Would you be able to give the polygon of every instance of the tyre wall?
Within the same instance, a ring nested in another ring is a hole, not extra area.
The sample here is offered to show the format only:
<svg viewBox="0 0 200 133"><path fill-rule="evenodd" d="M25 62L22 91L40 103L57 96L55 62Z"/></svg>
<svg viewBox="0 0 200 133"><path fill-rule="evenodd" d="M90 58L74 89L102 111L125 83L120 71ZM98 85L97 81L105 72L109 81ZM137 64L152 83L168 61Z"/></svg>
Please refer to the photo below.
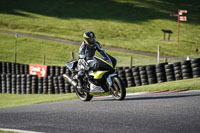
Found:
<svg viewBox="0 0 200 133"><path fill-rule="evenodd" d="M63 79L62 74L66 73L71 75L70 71L64 66L47 66L47 77L38 77L33 75L29 75L29 65L25 64L14 63L8 62L0 62L0 93L19 94L61 94L75 92L73 87ZM178 62L171 64L166 63L162 63L154 65L141 66L125 67L117 67L116 72L123 83L125 87L131 87L159 83L178 80L193 78L197 78L200 77L200 58L196 58L198 59L193 59L188 61L184 60L185 61Z"/></svg>

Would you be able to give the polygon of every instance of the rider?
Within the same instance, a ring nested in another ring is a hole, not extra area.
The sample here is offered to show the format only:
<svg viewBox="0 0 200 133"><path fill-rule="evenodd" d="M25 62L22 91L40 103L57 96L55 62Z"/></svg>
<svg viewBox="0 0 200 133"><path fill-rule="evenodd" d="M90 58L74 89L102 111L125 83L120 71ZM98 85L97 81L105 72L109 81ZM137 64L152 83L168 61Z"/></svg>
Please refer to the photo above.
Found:
<svg viewBox="0 0 200 133"><path fill-rule="evenodd" d="M96 66L97 66L97 63L94 57L95 53L96 50L100 51L99 52L104 50L100 45L100 43L95 40L95 36L94 32L90 31L88 31L83 34L83 41L79 49L79 55L78 66L77 64L79 72L78 73L78 84L77 88L79 88L79 89L83 87L82 84L82 80L85 74L85 71L88 71L92 69ZM95 90L91 90L89 91L93 91ZM101 91L100 89L99 91Z"/></svg>

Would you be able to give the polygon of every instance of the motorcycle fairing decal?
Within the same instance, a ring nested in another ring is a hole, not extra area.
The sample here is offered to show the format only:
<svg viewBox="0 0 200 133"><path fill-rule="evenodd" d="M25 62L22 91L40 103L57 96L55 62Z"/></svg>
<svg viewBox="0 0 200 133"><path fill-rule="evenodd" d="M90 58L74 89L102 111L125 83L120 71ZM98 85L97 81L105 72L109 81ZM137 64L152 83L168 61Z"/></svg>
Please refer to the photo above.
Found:
<svg viewBox="0 0 200 133"><path fill-rule="evenodd" d="M89 74L90 76L94 76L94 79L101 79L106 72L109 72L107 71L99 71L95 72L90 72Z"/></svg>
<svg viewBox="0 0 200 133"><path fill-rule="evenodd" d="M109 61L110 63L109 63L106 61L96 56L95 57L107 64L113 68L112 62L111 62L109 56L108 59L109 57Z"/></svg>

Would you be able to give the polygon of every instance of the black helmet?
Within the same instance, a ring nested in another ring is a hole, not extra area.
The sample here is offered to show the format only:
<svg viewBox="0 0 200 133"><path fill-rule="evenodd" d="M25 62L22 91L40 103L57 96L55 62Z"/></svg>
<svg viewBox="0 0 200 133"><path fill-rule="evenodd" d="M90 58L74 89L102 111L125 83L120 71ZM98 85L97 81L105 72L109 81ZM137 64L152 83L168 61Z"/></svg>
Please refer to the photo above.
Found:
<svg viewBox="0 0 200 133"><path fill-rule="evenodd" d="M95 42L95 36L94 32L90 31L88 31L83 34L83 39L86 44L94 44Z"/></svg>

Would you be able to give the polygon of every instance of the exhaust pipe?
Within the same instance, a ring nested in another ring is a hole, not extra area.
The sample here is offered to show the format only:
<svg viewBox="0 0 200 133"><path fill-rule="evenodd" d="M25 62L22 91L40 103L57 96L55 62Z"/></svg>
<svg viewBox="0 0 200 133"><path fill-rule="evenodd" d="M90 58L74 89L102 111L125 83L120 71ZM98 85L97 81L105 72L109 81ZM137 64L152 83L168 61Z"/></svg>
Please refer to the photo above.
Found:
<svg viewBox="0 0 200 133"><path fill-rule="evenodd" d="M76 83L73 79L72 80L68 74L63 74L64 79L72 85L72 86L76 87L77 85L77 81Z"/></svg>

